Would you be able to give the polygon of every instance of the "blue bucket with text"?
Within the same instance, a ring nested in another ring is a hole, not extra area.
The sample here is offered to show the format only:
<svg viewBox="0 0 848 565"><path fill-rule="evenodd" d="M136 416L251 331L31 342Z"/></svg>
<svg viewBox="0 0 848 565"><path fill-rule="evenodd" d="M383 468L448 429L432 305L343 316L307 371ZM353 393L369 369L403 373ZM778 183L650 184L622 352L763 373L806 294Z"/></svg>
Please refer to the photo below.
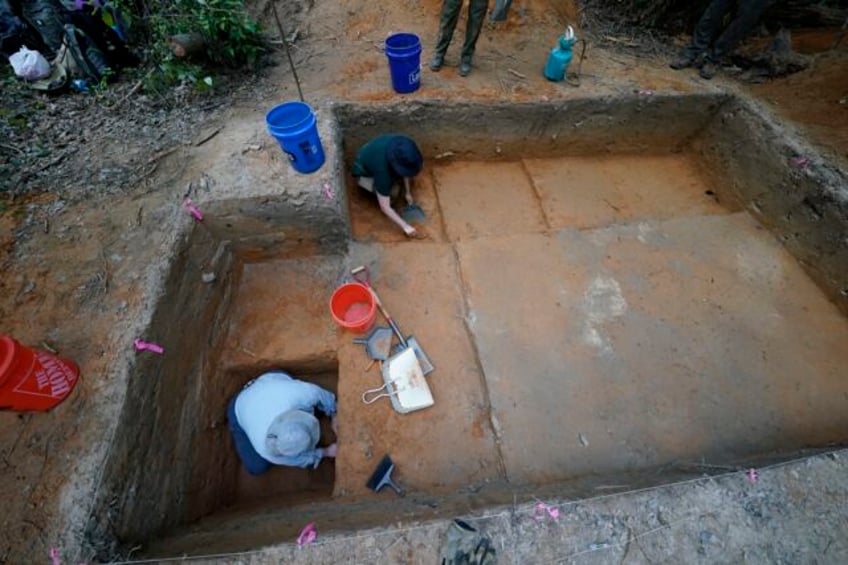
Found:
<svg viewBox="0 0 848 565"><path fill-rule="evenodd" d="M270 110L266 115L266 124L269 132L278 142L283 150L287 155L292 166L296 171L306 174L314 172L321 168L325 161L325 154L318 134L315 116L310 106L302 102L295 102L282 103Z"/></svg>
<svg viewBox="0 0 848 565"><path fill-rule="evenodd" d="M395 91L402 94L414 92L420 87L421 66L420 61L420 56L422 49L420 40L417 35L406 33L397 33L388 37L385 42L385 53L388 58L392 84Z"/></svg>

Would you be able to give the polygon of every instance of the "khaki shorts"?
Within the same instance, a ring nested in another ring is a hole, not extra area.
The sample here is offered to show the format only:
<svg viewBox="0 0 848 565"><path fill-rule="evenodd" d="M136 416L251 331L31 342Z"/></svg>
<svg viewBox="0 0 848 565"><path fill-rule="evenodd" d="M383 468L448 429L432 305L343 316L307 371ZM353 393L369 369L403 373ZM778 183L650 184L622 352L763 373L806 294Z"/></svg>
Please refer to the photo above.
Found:
<svg viewBox="0 0 848 565"><path fill-rule="evenodd" d="M374 177L358 177L357 182L359 187L371 193L375 193L374 186ZM397 182L392 185L391 193L390 197L393 199L398 197L400 195L401 189Z"/></svg>
<svg viewBox="0 0 848 565"><path fill-rule="evenodd" d="M364 189L369 192L374 193L374 177L360 177L356 180L358 180L358 186Z"/></svg>

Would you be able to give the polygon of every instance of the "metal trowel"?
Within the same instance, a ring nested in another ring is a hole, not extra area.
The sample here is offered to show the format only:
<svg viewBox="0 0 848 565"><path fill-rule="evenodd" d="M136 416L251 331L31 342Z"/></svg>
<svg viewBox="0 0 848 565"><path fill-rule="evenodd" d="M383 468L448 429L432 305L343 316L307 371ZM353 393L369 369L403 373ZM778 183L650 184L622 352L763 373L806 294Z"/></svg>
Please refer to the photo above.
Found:
<svg viewBox="0 0 848 565"><path fill-rule="evenodd" d="M404 207L401 212L401 215L404 220L409 223L423 223L426 219L426 214L420 206L416 204L411 204Z"/></svg>

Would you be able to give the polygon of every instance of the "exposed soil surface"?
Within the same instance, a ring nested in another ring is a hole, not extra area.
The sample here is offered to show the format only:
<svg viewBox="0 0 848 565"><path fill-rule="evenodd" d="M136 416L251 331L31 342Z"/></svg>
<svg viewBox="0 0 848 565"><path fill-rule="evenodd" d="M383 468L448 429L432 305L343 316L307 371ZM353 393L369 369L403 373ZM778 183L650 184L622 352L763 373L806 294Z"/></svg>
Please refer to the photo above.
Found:
<svg viewBox="0 0 848 565"><path fill-rule="evenodd" d="M218 521L248 510L271 512L306 502L357 503L369 494L365 484L384 452L397 464L396 478L417 498L462 492L487 494L498 488L532 488L594 474L622 474L665 466L734 459L757 453L839 442L845 425L845 386L840 370L848 360L842 345L848 337L848 322L809 279L792 256L746 213L717 204L713 185L693 155L675 154L533 159L509 162L459 162L431 165L414 191L427 213L428 242L394 241L397 230L356 187L349 187L357 242L348 257L322 256L246 265L235 293L230 326L218 372L232 391L266 368L283 367L338 393L341 450L334 462L324 460L318 470L276 469L261 478L233 472L231 498L218 497ZM382 385L378 367L372 367L350 333L338 330L327 315L327 297L354 264L368 265L372 282L398 323L414 334L438 368L426 379L437 404L420 412L398 414L387 399L364 406L361 393ZM233 470L239 467L228 442L207 442L231 460ZM317 367L337 365L337 373L316 373ZM302 505L291 512L311 515ZM352 521L357 507L345 506Z"/></svg>
<svg viewBox="0 0 848 565"><path fill-rule="evenodd" d="M585 473L638 468L709 453L716 458L760 446L779 446L795 436L798 447L809 444L804 430L823 430L814 441L838 441L844 389L839 367L846 362L839 343L848 337L848 323L809 280L792 257L745 213L733 213L714 202L712 185L699 173L698 163L684 156L618 156L605 158L534 159L508 163L455 163L433 167L438 210L429 209L427 228L438 234L443 224L446 243L367 244L379 276L375 279L397 319L409 324L441 366L430 381L439 405L432 410L443 431L433 430L433 415L393 416L386 405L391 441L381 426L368 426L349 386L362 381L361 372L344 370L348 360L342 354L340 395L354 413L344 417L363 439L362 452L391 448L398 462L416 463L406 475L416 486L435 476L441 485L452 475L429 454L430 469L414 456L418 449L466 454L467 483L479 480L470 450L477 444L474 412L445 410L441 404L469 394L491 408L491 426L508 480L515 484L551 481ZM380 241L379 232L393 229L374 207L369 215L357 205L355 224L366 241ZM338 472L337 483L357 492L358 466ZM417 438L408 455L396 436L401 425ZM459 316L463 316L472 345L457 359L457 345L466 341ZM814 401L823 386L834 403L827 408ZM820 326L800 343L793 328ZM340 469L357 459L347 450L339 458ZM424 202L432 202L430 182L424 182ZM440 317L445 302L455 305ZM811 381L798 375L820 375Z"/></svg>
<svg viewBox="0 0 848 565"><path fill-rule="evenodd" d="M548 318L586 349L573 370L589 391L601 386L610 404L601 410L623 430L635 423L615 390L628 383L591 381L592 367L638 359L645 406L656 415L697 397L707 403L693 407L697 424L724 426L712 450L743 449L746 442L803 444L810 421L834 432L814 439L825 442L845 427L827 403L836 402L837 369L844 366L845 323L784 253L743 214L726 214L705 198L689 163L673 158L667 165L680 174L666 180L691 189L679 204L690 211L682 219L667 198L637 197L614 182L622 176L606 165L614 181L592 179L598 163L507 163L497 177L525 191L504 202L467 200L480 185L449 195L451 183L476 178L476 162L433 167L421 185L430 238L411 255L378 215L366 215L370 201L353 196L354 233L366 257L380 264L376 279L398 316L440 360L440 367L461 371L456 386L446 393L434 382L437 406L420 416L430 438L445 432L447 415L461 414L466 435L456 436L466 458L460 466L446 449L430 462L407 466L412 486L433 486L433 470L442 473L439 485L475 484L509 472L540 478L541 468L514 469L547 439L543 436L522 440L525 422L549 430L551 405L533 415L513 411L510 404L535 400L549 389L522 390L507 357L496 369L476 363L474 347L508 356L493 325L479 325L487 316L508 322L537 311L532 302L514 302L505 294L490 294L480 282L492 278L492 261L513 245L528 252L500 266L504 284L515 279L545 286L556 271L576 289L562 305L565 316ZM232 134L253 126L273 103L297 97L290 71L282 64L227 88L214 98L162 104L132 92L133 82L117 86L107 97L34 97L18 112L26 97L4 87L2 162L7 180L0 195L0 330L31 346L46 342L80 364L84 376L70 399L49 414L0 413L0 505L4 509L0 534L0 562L17 563L45 559L51 546L79 548L92 492L66 492L65 485L76 476L99 476L100 467L82 464L81 454L103 454L125 395L112 367L132 354L129 342L117 339L137 326L135 315L155 298L149 292L160 273L147 269L173 235L162 229L177 213L184 194L203 195L206 186L239 183L237 166L211 179L206 173L228 159L266 159L275 142L262 135L241 146L227 146ZM579 88L546 82L539 71L565 20L577 16L571 3L531 0L514 10L508 22L484 28L472 75L464 80L456 74L456 39L442 73L425 72L420 96L435 99L527 102L627 92L676 93L733 88L721 80L706 84L690 74L669 71L665 58L609 46L590 45ZM285 24L301 31L292 51L308 100L393 101L380 42L392 30L420 33L429 59L437 24L438 0L377 4L360 0L342 3L320 0ZM848 150L847 45L817 56L808 71L747 89L808 133L817 144L843 158ZM420 436L409 429L383 428L399 417L383 404L339 435L345 444L336 473L336 494L359 490L384 441L410 446ZM635 317L664 318L665 300L630 301L627 292L637 286L673 292L681 310L653 330L667 337L672 321L684 327L673 349L645 353L630 322ZM561 205L570 188L551 183L567 167L566 175L585 175L589 184L608 187L608 209L585 202L584 226ZM597 422L597 430L577 430L563 413L563 436L569 448L607 461L621 440ZM690 449L691 437L666 428L655 431L669 451L653 454L632 441L615 464L636 465ZM255 358L273 360L262 337L280 320L266 312L254 320L269 327L253 336L242 332L232 366L260 365ZM696 375L699 389L681 399L661 395L680 351L690 352L683 370ZM492 378L495 416L512 439L499 465L483 387ZM740 391L734 379L742 371L755 384L717 421L710 403ZM363 379L361 351L344 342L338 353L340 379L353 370ZM525 356L545 360L536 327L521 328ZM793 344L785 329L795 323L812 328L807 342ZM586 265L611 272L620 290L603 278L597 293L590 291L597 274ZM345 402L358 402L362 381L338 390ZM718 331L729 317L744 324L745 336ZM593 304L599 308L595 327L575 325ZM691 285L665 279L652 268L680 272ZM431 291L445 296L433 305L408 299ZM721 275L711 282L693 257L713 265ZM625 220L644 219L645 228L601 227ZM241 481L239 490L246 499L261 496L261 491ZM319 293L298 303L318 313ZM723 378L713 383L699 370L713 366ZM551 251L540 264L521 264L537 257L545 247ZM260 282L274 275L271 265L255 275ZM527 277L534 267L547 271L544 280ZM576 413L600 409L574 400ZM713 321L701 328L690 321L699 315ZM322 320L311 336L333 331ZM820 355L794 355L803 344ZM548 454L560 461L569 451ZM328 351L336 334L326 333ZM552 228L569 228L559 237Z"/></svg>

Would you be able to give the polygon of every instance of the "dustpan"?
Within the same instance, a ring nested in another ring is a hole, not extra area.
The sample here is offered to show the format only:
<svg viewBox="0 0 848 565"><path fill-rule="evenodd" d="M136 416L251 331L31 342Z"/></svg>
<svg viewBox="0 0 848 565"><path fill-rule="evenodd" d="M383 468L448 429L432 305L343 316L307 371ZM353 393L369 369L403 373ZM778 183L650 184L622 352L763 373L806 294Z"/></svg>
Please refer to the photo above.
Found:
<svg viewBox="0 0 848 565"><path fill-rule="evenodd" d="M426 408L433 405L434 401L420 364L413 349L407 348L391 358L383 364L382 375L384 382L384 386L364 392L361 399L365 404L370 404L383 397L388 397L396 411L403 414Z"/></svg>
<svg viewBox="0 0 848 565"><path fill-rule="evenodd" d="M375 360L386 361L389 357L391 353L391 344L393 336L393 331L390 327L381 326L372 329L369 335L365 338L354 338L353 342L357 344L365 345L366 353L369 359Z"/></svg>

